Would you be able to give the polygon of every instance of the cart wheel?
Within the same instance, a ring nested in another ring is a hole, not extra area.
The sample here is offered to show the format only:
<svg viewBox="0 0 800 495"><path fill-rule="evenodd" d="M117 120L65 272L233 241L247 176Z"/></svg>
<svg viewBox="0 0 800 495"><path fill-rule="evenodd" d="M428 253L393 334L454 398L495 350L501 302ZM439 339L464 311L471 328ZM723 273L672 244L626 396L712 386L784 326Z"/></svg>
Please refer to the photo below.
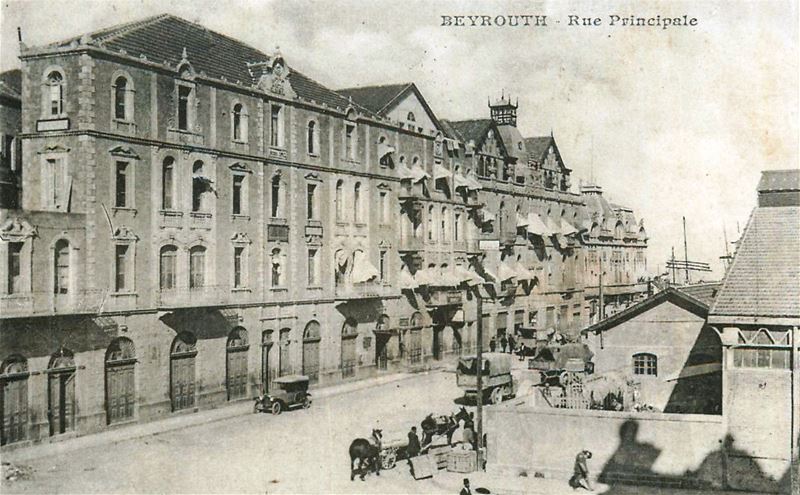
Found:
<svg viewBox="0 0 800 495"><path fill-rule="evenodd" d="M261 410L260 406L260 402L256 401L254 404L253 411L255 413L259 413Z"/></svg>
<svg viewBox="0 0 800 495"><path fill-rule="evenodd" d="M563 371L559 376L559 381L560 385L565 386L569 385L570 384L572 380L571 373L567 372L568 371Z"/></svg>
<svg viewBox="0 0 800 495"><path fill-rule="evenodd" d="M303 399L302 406L303 409L307 409L310 408L311 404L311 402L309 398L307 397Z"/></svg>
<svg viewBox="0 0 800 495"><path fill-rule="evenodd" d="M501 403L503 399L503 392L501 387L497 387L492 390L491 395L491 400L492 404L496 405Z"/></svg>
<svg viewBox="0 0 800 495"><path fill-rule="evenodd" d="M271 406L270 410L273 415L279 415L282 411L282 406L280 402L279 401L275 401Z"/></svg>
<svg viewBox="0 0 800 495"><path fill-rule="evenodd" d="M396 464L396 454L394 450L386 450L381 453L381 463L382 469L387 469L385 470L392 469Z"/></svg>

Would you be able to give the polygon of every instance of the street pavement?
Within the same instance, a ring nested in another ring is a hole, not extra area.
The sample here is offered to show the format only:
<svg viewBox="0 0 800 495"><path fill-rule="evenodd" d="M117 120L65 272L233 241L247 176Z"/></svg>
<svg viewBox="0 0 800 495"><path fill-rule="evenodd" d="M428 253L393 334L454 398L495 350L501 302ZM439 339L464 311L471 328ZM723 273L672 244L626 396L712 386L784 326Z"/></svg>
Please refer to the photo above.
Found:
<svg viewBox="0 0 800 495"><path fill-rule="evenodd" d="M385 441L405 439L410 426L418 425L428 413L444 414L456 411L460 406L453 401L461 396L453 372L433 372L415 375L397 375L371 382L374 386L367 388L358 385L342 386L317 393L310 409L289 411L277 416L248 413L249 404L236 404L229 407L195 414L161 423L136 426L123 430L5 453L3 461L32 468L31 477L11 482L0 480L2 493L326 493L458 493L465 475L440 471L431 479L413 481L406 461L402 461L392 470L382 471L380 477L369 475L365 481L350 481L348 446L355 437L368 437L373 427L383 429ZM502 476L491 472L469 473L473 489L483 487L494 493L518 494L535 493L556 495L574 493L564 480ZM698 492L636 487L610 489L601 485L596 487L597 493L634 494L692 494ZM143 434L135 435L136 428L145 429Z"/></svg>

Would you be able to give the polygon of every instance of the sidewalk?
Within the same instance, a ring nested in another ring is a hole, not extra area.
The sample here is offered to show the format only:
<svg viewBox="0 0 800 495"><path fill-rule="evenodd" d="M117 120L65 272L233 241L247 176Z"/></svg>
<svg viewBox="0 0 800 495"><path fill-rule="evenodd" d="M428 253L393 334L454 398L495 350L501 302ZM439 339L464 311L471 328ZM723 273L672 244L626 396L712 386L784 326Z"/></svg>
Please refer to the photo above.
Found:
<svg viewBox="0 0 800 495"><path fill-rule="evenodd" d="M121 442L204 424L212 423L247 414L253 414L253 400L243 400L229 404L223 404L219 407L141 423L135 423L104 431L52 442L39 443L2 452L3 462L20 463L34 459L74 452L82 449ZM310 390L312 401L344 394L412 378L427 373L439 372L437 370L419 373L394 373L356 381L335 384Z"/></svg>

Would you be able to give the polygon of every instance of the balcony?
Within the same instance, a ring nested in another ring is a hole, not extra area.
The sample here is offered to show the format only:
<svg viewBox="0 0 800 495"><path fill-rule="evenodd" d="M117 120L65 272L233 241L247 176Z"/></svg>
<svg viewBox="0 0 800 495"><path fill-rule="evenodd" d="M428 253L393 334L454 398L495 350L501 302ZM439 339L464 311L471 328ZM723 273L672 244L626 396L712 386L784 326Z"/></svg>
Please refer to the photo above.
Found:
<svg viewBox="0 0 800 495"><path fill-rule="evenodd" d="M398 247L398 251L402 253L414 252L418 252L424 250L424 243L421 237L401 237Z"/></svg>
<svg viewBox="0 0 800 495"><path fill-rule="evenodd" d="M164 289L156 291L155 304L160 309L174 309L194 307L213 306L222 305L229 297L229 290L223 290L227 288L216 286L205 286L207 287L193 288Z"/></svg>
<svg viewBox="0 0 800 495"><path fill-rule="evenodd" d="M467 194L465 202L468 208L479 208L485 205L479 201L478 191L471 191Z"/></svg>
<svg viewBox="0 0 800 495"><path fill-rule="evenodd" d="M398 191L398 199L403 202L419 201L425 199L423 192L422 186L419 182L418 184L402 185Z"/></svg>
<svg viewBox="0 0 800 495"><path fill-rule="evenodd" d="M286 219L272 218L268 221L267 230L267 240L272 241L289 242L289 227Z"/></svg>
<svg viewBox="0 0 800 495"><path fill-rule="evenodd" d="M463 294L461 290L455 289L433 288L429 290L425 299L426 303L430 306L444 306L459 305L463 304Z"/></svg>
<svg viewBox="0 0 800 495"><path fill-rule="evenodd" d="M392 287L385 285L381 282L369 282L349 285L339 285L335 287L335 295L336 299L354 300L357 299L373 299L385 297L397 292Z"/></svg>

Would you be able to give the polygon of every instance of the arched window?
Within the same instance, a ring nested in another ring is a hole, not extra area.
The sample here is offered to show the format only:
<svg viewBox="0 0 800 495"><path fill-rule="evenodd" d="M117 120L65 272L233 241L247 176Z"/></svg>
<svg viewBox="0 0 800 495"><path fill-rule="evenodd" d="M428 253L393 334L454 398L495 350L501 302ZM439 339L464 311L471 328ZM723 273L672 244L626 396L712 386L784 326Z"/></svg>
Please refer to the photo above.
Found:
<svg viewBox="0 0 800 495"><path fill-rule="evenodd" d="M354 206L354 222L359 224L362 220L362 216L361 191L361 183L357 182L354 187L353 208Z"/></svg>
<svg viewBox="0 0 800 495"><path fill-rule="evenodd" d="M505 210L505 206L504 202L501 202L499 208L497 219L498 232L501 236L504 232Z"/></svg>
<svg viewBox="0 0 800 495"><path fill-rule="evenodd" d="M282 285L283 262L281 250L278 248L274 248L271 253L271 287L281 287Z"/></svg>
<svg viewBox="0 0 800 495"><path fill-rule="evenodd" d="M190 288L201 288L205 286L205 278L206 248L202 246L196 246L191 248L189 253L190 263L189 269L190 275Z"/></svg>
<svg viewBox="0 0 800 495"><path fill-rule="evenodd" d="M310 154L317 154L317 138L316 121L309 121L307 127L307 152Z"/></svg>
<svg viewBox="0 0 800 495"><path fill-rule="evenodd" d="M319 363L320 341L320 324L316 321L312 321L307 324L303 334L303 338L302 371L304 375L308 376L311 381L316 381L319 376Z"/></svg>
<svg viewBox="0 0 800 495"><path fill-rule="evenodd" d="M336 219L338 221L343 221L345 208L343 194L343 180L338 180L336 184L335 191L335 197Z"/></svg>
<svg viewBox="0 0 800 495"><path fill-rule="evenodd" d="M229 334L226 346L226 387L228 396L228 400L232 400L242 398L247 395L247 377L248 373L247 360L247 352L249 347L247 330L242 327L235 327Z"/></svg>
<svg viewBox="0 0 800 495"><path fill-rule="evenodd" d="M444 243L449 241L448 237L449 233L449 225L448 210L446 207L442 207L441 212L441 232L440 234Z"/></svg>
<svg viewBox="0 0 800 495"><path fill-rule="evenodd" d="M68 294L69 290L70 276L70 262L69 241L62 239L56 242L54 252L54 294Z"/></svg>
<svg viewBox="0 0 800 495"><path fill-rule="evenodd" d="M127 103L128 81L124 76L121 76L116 79L114 86L114 98L115 118L122 120L127 120Z"/></svg>
<svg viewBox="0 0 800 495"><path fill-rule="evenodd" d="M192 212L198 212L208 210L207 198L212 189L211 184L211 180L206 175L204 164L201 160L197 160L193 165L192 188Z"/></svg>
<svg viewBox="0 0 800 495"><path fill-rule="evenodd" d="M281 213L281 189L280 176L276 175L271 182L271 218L279 218Z"/></svg>
<svg viewBox="0 0 800 495"><path fill-rule="evenodd" d="M166 157L163 162L162 167L162 210L170 210L175 208L174 182L175 170L175 160L171 157Z"/></svg>
<svg viewBox="0 0 800 495"><path fill-rule="evenodd" d="M176 289L177 251L177 247L173 245L166 245L161 248L159 256L159 264L160 270L159 274L160 282L160 289Z"/></svg>
<svg viewBox="0 0 800 495"><path fill-rule="evenodd" d="M25 440L27 436L28 424L28 382L29 372L26 358L20 355L11 355L0 365L0 387L2 387L2 395L3 405L0 409L0 419L2 426L0 430L0 445L4 445Z"/></svg>
<svg viewBox="0 0 800 495"><path fill-rule="evenodd" d="M245 113L243 105L239 103L234 105L232 112L232 125L233 141L243 142L246 141L247 131L247 116Z"/></svg>
<svg viewBox="0 0 800 495"><path fill-rule="evenodd" d="M428 240L431 241L435 239L435 211L434 206L430 205L428 209L428 217L427 221L428 225Z"/></svg>
<svg viewBox="0 0 800 495"><path fill-rule="evenodd" d="M639 353L633 355L633 371L635 375L644 375L657 376L657 356L649 353Z"/></svg>
<svg viewBox="0 0 800 495"><path fill-rule="evenodd" d="M47 91L49 106L49 112L51 116L59 116L64 114L64 77L59 71L51 71L47 77Z"/></svg>

